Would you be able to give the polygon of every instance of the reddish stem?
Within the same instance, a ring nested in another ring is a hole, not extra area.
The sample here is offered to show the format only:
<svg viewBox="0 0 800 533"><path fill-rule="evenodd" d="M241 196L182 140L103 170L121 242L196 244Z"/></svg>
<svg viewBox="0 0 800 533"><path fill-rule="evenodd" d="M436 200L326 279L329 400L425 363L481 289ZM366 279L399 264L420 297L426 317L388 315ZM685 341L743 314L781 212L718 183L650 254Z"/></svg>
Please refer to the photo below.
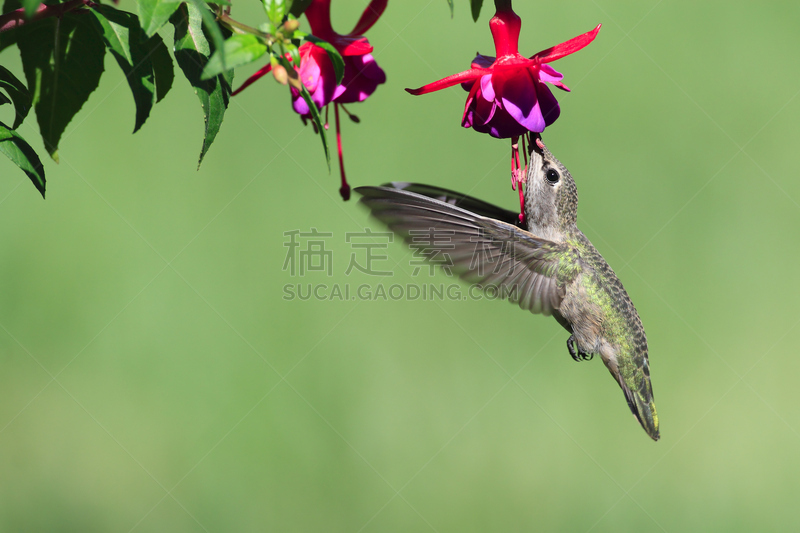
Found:
<svg viewBox="0 0 800 533"><path fill-rule="evenodd" d="M524 158L525 164L525 172L524 172L527 176L528 156L528 151L526 147L526 139L527 133L522 135L522 150Z"/></svg>
<svg viewBox="0 0 800 533"><path fill-rule="evenodd" d="M344 168L340 124L338 104L334 103L335 119L337 145L341 177L341 186L339 192L345 202L350 199L350 187L347 182Z"/></svg>
<svg viewBox="0 0 800 533"><path fill-rule="evenodd" d="M523 184L523 172L521 168L519 152L519 137L512 137L512 190L515 184L519 193L520 205L520 212L519 217L520 223L525 224L525 220Z"/></svg>
<svg viewBox="0 0 800 533"><path fill-rule="evenodd" d="M511 173L511 181L512 191L516 189L517 179L515 171L515 156L514 158L516 142L519 137L513 137L511 142L512 142Z"/></svg>
<svg viewBox="0 0 800 533"><path fill-rule="evenodd" d="M25 16L25 9L21 8L0 16L0 32L7 31L28 23L55 16L60 16L68 12L92 3L87 0L72 0L66 3L50 5L40 5L34 14L29 20Z"/></svg>

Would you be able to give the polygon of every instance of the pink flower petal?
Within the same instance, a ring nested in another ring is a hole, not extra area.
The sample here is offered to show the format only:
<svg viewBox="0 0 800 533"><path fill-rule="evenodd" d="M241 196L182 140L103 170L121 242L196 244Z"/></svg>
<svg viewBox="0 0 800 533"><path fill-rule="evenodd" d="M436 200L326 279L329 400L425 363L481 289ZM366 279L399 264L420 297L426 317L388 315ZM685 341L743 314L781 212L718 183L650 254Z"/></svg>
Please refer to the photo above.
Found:
<svg viewBox="0 0 800 533"><path fill-rule="evenodd" d="M464 112L462 116L462 126L467 127L471 127L473 123L473 111L471 108L472 103L476 97L479 97L480 85L476 82L472 82L468 97L465 105ZM465 84L462 84L462 88Z"/></svg>
<svg viewBox="0 0 800 533"><path fill-rule="evenodd" d="M483 124L486 125L490 123L494 117L496 112L500 108L495 101L490 102L482 98L476 98L476 119Z"/></svg>
<svg viewBox="0 0 800 533"><path fill-rule="evenodd" d="M326 61L332 71L333 66L324 49L316 46L310 43L307 43L300 47L301 63L298 73L301 81L310 92L316 91L322 72L320 61L325 65Z"/></svg>
<svg viewBox="0 0 800 533"><path fill-rule="evenodd" d="M309 115L310 110L304 99L302 97L295 89L291 89L292 97L293 103L292 101L293 108L298 114L303 115Z"/></svg>
<svg viewBox="0 0 800 533"><path fill-rule="evenodd" d="M492 103L495 99L495 92L491 81L492 75L485 75L480 78L481 93L484 99Z"/></svg>
<svg viewBox="0 0 800 533"><path fill-rule="evenodd" d="M545 129L545 122L542 116L537 97L534 82L528 70L526 69L514 75L509 76L502 80L502 86L496 89L500 96L504 109L520 124L530 131L541 132Z"/></svg>
<svg viewBox="0 0 800 533"><path fill-rule="evenodd" d="M491 56L486 56L479 54L472 60L471 66L473 68L490 68L493 63L495 62L496 58Z"/></svg>
<svg viewBox="0 0 800 533"><path fill-rule="evenodd" d="M560 115L560 107L555 97L547 86L543 83L536 83L536 90L539 104L546 126L550 126Z"/></svg>
<svg viewBox="0 0 800 533"><path fill-rule="evenodd" d="M421 95L440 90L465 82L475 79L485 74L490 74L491 72L486 69L471 69L471 70L452 75L419 88L415 89L404 89L412 95Z"/></svg>
<svg viewBox="0 0 800 533"><path fill-rule="evenodd" d="M386 82L386 76L384 71L376 62L371 54L365 54L363 57L363 67L360 73L378 84L382 84Z"/></svg>
<svg viewBox="0 0 800 533"><path fill-rule="evenodd" d="M369 43L368 39L364 37L357 38L343 37L332 43L340 53L343 56L358 56L370 53L373 51L373 47Z"/></svg>
<svg viewBox="0 0 800 533"><path fill-rule="evenodd" d="M385 83L386 77L384 72L377 64L372 55L366 54L362 56L345 56L345 74L341 86L345 88L333 97L337 102L344 103L358 102L363 101L367 98L376 90L378 85Z"/></svg>
<svg viewBox="0 0 800 533"><path fill-rule="evenodd" d="M543 63L549 63L578 51L592 42L597 35L602 25L598 23L598 26L592 30L560 44L542 51L534 55L531 59L538 59Z"/></svg>
<svg viewBox="0 0 800 533"><path fill-rule="evenodd" d="M563 75L550 66L546 64L541 64L539 72L539 80L555 84L563 79Z"/></svg>
<svg viewBox="0 0 800 533"><path fill-rule="evenodd" d="M354 28L350 33L350 35L362 35L368 31L377 21L387 7L388 0L372 0L365 10Z"/></svg>

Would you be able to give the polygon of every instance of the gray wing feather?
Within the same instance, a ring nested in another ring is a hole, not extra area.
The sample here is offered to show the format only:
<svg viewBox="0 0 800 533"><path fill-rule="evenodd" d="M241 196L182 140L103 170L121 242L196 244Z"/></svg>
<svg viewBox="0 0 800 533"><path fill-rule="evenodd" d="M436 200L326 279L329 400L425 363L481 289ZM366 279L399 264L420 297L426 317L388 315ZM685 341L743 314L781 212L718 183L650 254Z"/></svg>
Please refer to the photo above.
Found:
<svg viewBox="0 0 800 533"><path fill-rule="evenodd" d="M369 208L374 216L386 224L426 257L441 255L450 258L447 267L468 282L498 288L498 293L519 304L521 308L548 315L558 308L564 296L564 291L554 278L558 269L558 258L562 245L538 237L511 224L476 214L452 204L409 191L390 187L361 187L354 190L362 195L361 202Z"/></svg>

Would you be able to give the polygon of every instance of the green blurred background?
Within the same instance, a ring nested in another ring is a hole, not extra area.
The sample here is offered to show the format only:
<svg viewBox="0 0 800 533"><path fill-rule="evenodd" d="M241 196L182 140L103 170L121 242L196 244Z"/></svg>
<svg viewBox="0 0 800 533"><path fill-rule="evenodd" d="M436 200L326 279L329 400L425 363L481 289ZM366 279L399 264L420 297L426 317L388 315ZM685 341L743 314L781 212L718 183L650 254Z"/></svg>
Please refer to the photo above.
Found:
<svg viewBox="0 0 800 533"><path fill-rule="evenodd" d="M797 2L516 2L523 21L521 49L527 56L604 23L595 43L556 64L573 93L559 93L563 116L544 134L549 147L573 172L581 194L579 225L621 277L645 324L663 439L654 444L631 417L621 392L598 359L576 365L568 355L560 325L500 301L284 301L285 284L451 283L443 274L412 276L411 255L400 243L389 246L391 279L345 272L352 252L345 233L379 228L356 203L339 200L336 161L329 175L317 138L291 111L288 90L268 77L232 101L221 131L199 172L195 171L203 127L199 104L182 76L139 133L132 135L134 111L127 84L110 56L99 88L65 131L59 166L48 160L46 202L10 162L0 161L0 529L7 531L797 531L800 466L798 311L800 84ZM446 186L513 208L516 196L509 188L508 143L459 127L465 94L460 88L415 98L402 91L465 69L476 51L492 54L489 2L476 25L460 0L451 21L445 0L393 2L368 36L389 79L367 102L350 107L362 124L343 123L347 171L354 186L405 179ZM314 271L301 278L283 270L285 231L330 231L333 277ZM367 2L334 1L333 27L348 32ZM255 24L264 20L258 3L234 8L234 17ZM44 154L31 115L20 131ZM0 60L19 71L16 49L7 50ZM255 68L238 71L235 87Z"/></svg>

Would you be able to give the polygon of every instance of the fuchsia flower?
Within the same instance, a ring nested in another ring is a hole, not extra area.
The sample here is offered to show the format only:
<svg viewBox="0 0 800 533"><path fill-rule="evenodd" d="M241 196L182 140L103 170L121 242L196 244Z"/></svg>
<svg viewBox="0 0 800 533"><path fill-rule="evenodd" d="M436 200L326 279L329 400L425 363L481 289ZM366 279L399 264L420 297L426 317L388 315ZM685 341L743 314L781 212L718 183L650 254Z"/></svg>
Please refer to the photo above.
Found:
<svg viewBox="0 0 800 533"><path fill-rule="evenodd" d="M299 78L308 91L312 100L320 111L330 103L334 104L337 144L341 176L340 194L346 201L350 196L350 188L347 182L344 169L339 116L339 107L343 104L361 102L367 99L386 78L384 71L379 67L371 53L374 49L363 34L375 24L387 6L388 0L372 0L350 33L343 35L333 31L330 18L330 0L313 0L304 13L309 21L312 34L334 46L344 60L344 74L341 83L337 84L333 62L323 48L310 42L305 43L299 47L301 62L298 72ZM300 114L304 121L310 118L310 110L300 91L292 87L291 92L293 109ZM232 95L237 94L271 70L271 65L266 65L247 80ZM359 120L345 110L355 122Z"/></svg>
<svg viewBox="0 0 800 533"><path fill-rule="evenodd" d="M560 112L559 106L554 96L544 82L548 82L565 91L570 91L561 81L563 76L547 64L579 50L591 43L599 31L600 25L591 31L526 58L519 53L518 46L521 20L511 9L496 12L490 23L497 57L477 55L470 70L452 75L417 89L406 89L410 94L417 95L429 93L460 84L469 92L461 124L498 138L516 137L528 132L541 132L556 120Z"/></svg>
<svg viewBox="0 0 800 533"><path fill-rule="evenodd" d="M561 81L564 76L547 64L584 48L593 41L600 29L600 24L593 30L527 58L519 54L518 47L521 19L511 10L509 2L507 7L499 8L489 23L496 50L496 57L477 55L473 61L470 70L455 74L416 89L405 89L412 95L421 95L461 84L468 94L462 118L462 126L499 138L512 138L512 188L519 186L521 209L523 205L522 184L524 172L519 160L518 137L524 136L530 132L540 133L557 119L560 113L560 106L545 82L566 91L570 90Z"/></svg>
<svg viewBox="0 0 800 533"><path fill-rule="evenodd" d="M337 85L333 64L324 49L308 42L300 47L301 58L300 79L309 91L313 100L321 109L331 102L343 104L364 101L374 92L379 84L385 83L386 79L385 73L377 64L371 54L373 48L362 34L371 28L385 10L388 0L373 0L367 7L353 30L349 34L343 35L336 33L332 27L330 17L330 0L314 0L305 11L313 35L332 44L343 57L345 65L344 75L341 84ZM308 116L309 110L299 91L292 88L293 107L299 114Z"/></svg>

